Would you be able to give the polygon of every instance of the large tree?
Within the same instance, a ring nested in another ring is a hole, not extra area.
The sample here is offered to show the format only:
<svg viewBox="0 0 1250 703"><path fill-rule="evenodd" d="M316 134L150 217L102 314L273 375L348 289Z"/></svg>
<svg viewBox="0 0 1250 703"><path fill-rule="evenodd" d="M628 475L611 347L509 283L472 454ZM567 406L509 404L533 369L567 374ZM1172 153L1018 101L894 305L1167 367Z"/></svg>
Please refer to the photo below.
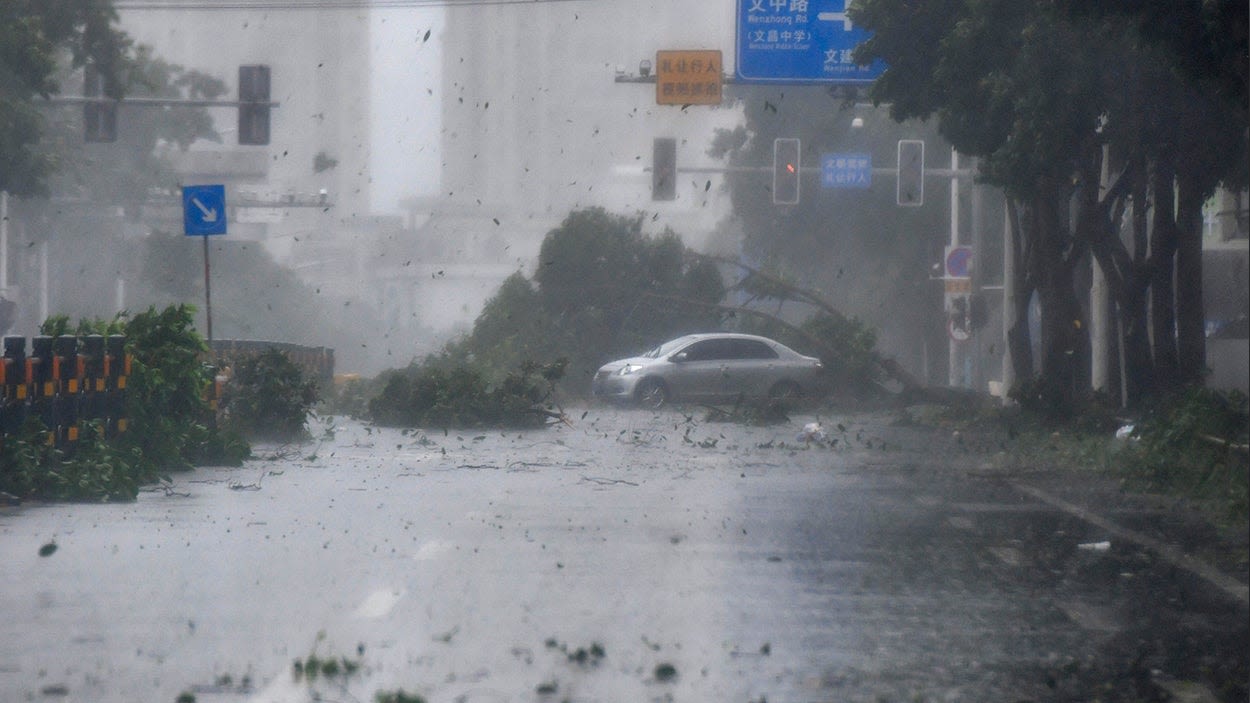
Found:
<svg viewBox="0 0 1250 703"><path fill-rule="evenodd" d="M870 91L875 102L889 103L895 120L937 117L940 132L961 152L980 157L983 179L1002 187L1012 200L1020 271L1015 297L1023 313L1035 290L1042 305L1041 387L1058 408L1067 406L1086 383L1088 365L1087 325L1077 284L1080 265L1091 251L1108 277L1121 319L1131 388L1137 396L1153 388L1160 375L1193 380L1202 370L1200 235L1200 205L1220 181L1234 181L1245 154L1245 92L1232 89L1226 62L1244 61L1245 5L1234 11L1232 2L1188 3L1199 28L1171 29L1151 13L1155 3L1138 3L1136 8L1008 0L864 0L851 11L855 20L876 34L856 51L858 60L884 59L889 67ZM1012 334L1012 359L1020 376L1031 376L1027 316L1020 315ZM1241 49L1226 49L1217 21L1230 13L1240 16ZM1139 227L1131 249L1121 240L1119 221L1129 206ZM1175 310L1182 341L1170 357L1166 313ZM1148 340L1147 301L1154 300L1155 346ZM1196 46L1206 46L1222 60L1195 60ZM1147 211L1154 219L1147 240ZM1213 63L1225 69L1205 75Z"/></svg>
<svg viewBox="0 0 1250 703"><path fill-rule="evenodd" d="M803 170L819 166L823 154L869 154L874 168L893 166L899 138L925 139L930 159L944 150L932 124L893 124L885 114L815 87L736 86L734 95L741 100L745 124L733 130L719 130L708 154L725 159L731 170L726 178L736 222L742 229L741 261L801 287L817 290L846 314L857 316L880 330L886 353L906 355L910 366L920 366L924 347L944 350L946 337L940 287L930 280L930 266L941 259L947 236L947 202L930 181L924 207L897 207L894 177L877 175L868 188L824 188L817 173L802 171L800 203L776 206L773 201L771 170L775 138L799 138Z"/></svg>
<svg viewBox="0 0 1250 703"><path fill-rule="evenodd" d="M118 78L127 66L131 40L115 27L116 15L109 0L4 0L0 5L0 190L20 195L47 194L47 178L54 171L54 161L48 153L37 148L45 129L41 101L61 92L58 72L64 56L75 69L90 63L103 75L106 95L113 98L122 98L123 86Z"/></svg>

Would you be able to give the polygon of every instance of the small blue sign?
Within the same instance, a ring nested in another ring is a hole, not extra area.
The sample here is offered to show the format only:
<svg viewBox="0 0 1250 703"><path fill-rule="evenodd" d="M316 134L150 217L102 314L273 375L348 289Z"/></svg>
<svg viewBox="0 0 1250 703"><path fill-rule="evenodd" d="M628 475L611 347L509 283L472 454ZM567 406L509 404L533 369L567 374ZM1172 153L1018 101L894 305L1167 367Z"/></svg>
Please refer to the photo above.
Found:
<svg viewBox="0 0 1250 703"><path fill-rule="evenodd" d="M867 188L871 186L872 178L872 162L870 154L824 154L821 158L821 185L826 188Z"/></svg>
<svg viewBox="0 0 1250 703"><path fill-rule="evenodd" d="M854 26L845 13L846 0L738 0L736 58L736 75L741 82L815 83L865 84L873 82L885 69L885 62L875 61L869 66L858 66L851 57L854 48L871 36L870 32Z"/></svg>
<svg viewBox="0 0 1250 703"><path fill-rule="evenodd" d="M950 247L946 259L946 264L947 276L951 278L969 278L971 274L973 252L971 248L966 246L957 246L955 247Z"/></svg>
<svg viewBox="0 0 1250 703"><path fill-rule="evenodd" d="M197 186L183 186L182 195L184 214L184 231L187 236L222 235L227 233L227 224L224 185L201 185Z"/></svg>

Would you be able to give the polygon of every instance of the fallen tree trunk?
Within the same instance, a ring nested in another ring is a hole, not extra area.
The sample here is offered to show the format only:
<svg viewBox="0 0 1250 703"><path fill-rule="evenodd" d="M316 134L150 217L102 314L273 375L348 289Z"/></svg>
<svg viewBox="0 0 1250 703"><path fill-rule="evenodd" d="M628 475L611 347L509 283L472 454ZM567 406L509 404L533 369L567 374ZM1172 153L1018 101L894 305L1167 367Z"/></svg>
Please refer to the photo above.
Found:
<svg viewBox="0 0 1250 703"><path fill-rule="evenodd" d="M742 290L752 276L762 282L769 291L768 297L808 304L836 320L845 321L848 317L814 291L790 283L731 258L690 252L689 256L702 260L736 267L746 272L749 276L730 288ZM956 389L928 387L903 368L895 359L883 356L874 350L873 355L876 366L885 377L899 384L903 388L900 396L909 400L931 402L947 405L968 405L980 402L980 396L975 393ZM735 313L747 314L769 320L802 337L818 349L833 352L823 340L771 313L741 306L718 304L707 304L712 308Z"/></svg>

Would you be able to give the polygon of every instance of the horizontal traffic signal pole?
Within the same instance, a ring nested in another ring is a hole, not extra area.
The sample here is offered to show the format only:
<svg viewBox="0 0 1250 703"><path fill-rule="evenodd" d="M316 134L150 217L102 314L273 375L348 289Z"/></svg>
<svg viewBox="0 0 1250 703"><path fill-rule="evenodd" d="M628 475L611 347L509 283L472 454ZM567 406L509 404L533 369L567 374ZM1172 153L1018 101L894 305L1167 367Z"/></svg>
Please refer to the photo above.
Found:
<svg viewBox="0 0 1250 703"><path fill-rule="evenodd" d="M225 107L258 106L274 108L280 107L280 101L257 102L228 100L183 99L163 98L126 98L119 100L102 97L76 96L53 96L46 99L46 103L71 105L82 104L108 104L169 107Z"/></svg>

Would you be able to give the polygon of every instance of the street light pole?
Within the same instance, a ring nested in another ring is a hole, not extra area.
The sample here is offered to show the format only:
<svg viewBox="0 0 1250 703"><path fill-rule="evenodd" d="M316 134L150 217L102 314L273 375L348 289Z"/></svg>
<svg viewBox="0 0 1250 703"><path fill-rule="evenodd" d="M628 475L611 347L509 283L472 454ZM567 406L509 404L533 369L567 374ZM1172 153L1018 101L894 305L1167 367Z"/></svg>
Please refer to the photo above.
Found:
<svg viewBox="0 0 1250 703"><path fill-rule="evenodd" d="M8 287L8 191L0 191L0 296L6 296Z"/></svg>

